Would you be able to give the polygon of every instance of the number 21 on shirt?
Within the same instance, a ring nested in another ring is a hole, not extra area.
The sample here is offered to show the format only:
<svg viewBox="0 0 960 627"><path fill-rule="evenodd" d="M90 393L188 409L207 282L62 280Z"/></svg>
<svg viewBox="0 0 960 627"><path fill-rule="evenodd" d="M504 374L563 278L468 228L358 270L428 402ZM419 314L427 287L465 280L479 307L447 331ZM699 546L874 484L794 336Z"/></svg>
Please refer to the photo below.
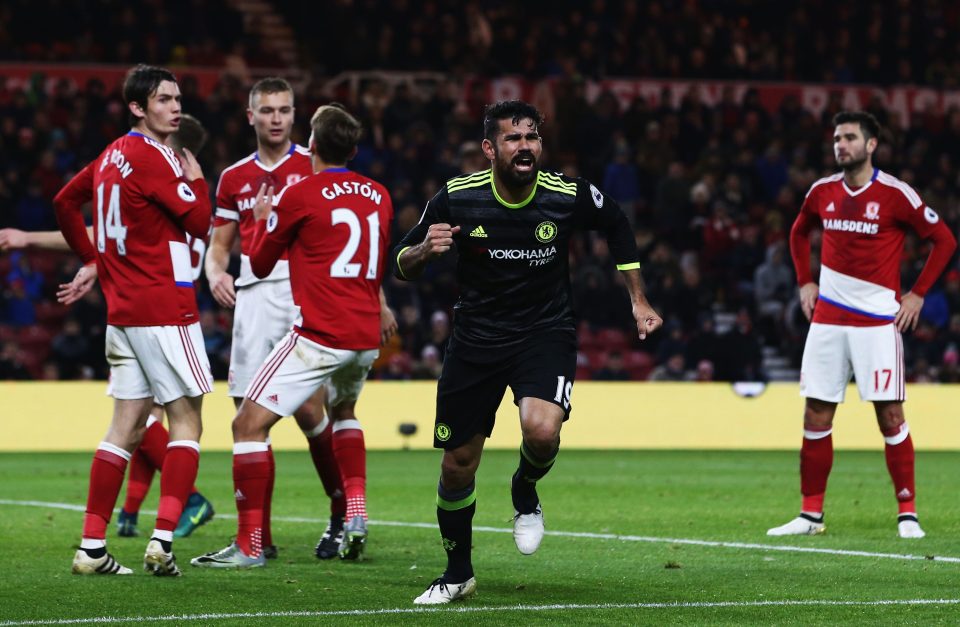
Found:
<svg viewBox="0 0 960 627"><path fill-rule="evenodd" d="M362 226L359 218L353 210L346 208L338 208L331 211L332 224L336 226L342 224L348 225L350 231L346 245L332 264L330 270L331 278L355 278L359 276L361 271L361 263L351 261L359 248L362 235ZM366 216L366 221L369 232L369 254L365 279L375 279L377 275L379 256L379 215L376 211Z"/></svg>

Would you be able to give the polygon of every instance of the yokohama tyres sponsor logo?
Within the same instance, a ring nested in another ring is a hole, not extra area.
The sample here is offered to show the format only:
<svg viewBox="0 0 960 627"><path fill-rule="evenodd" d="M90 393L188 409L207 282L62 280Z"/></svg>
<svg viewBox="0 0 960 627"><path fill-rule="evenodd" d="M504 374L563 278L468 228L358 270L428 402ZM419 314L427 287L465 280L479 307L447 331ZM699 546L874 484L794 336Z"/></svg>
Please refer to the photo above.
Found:
<svg viewBox="0 0 960 627"><path fill-rule="evenodd" d="M506 260L532 260L545 259L556 255L557 251L556 246L552 246L535 249L492 249L488 250L491 259Z"/></svg>
<svg viewBox="0 0 960 627"><path fill-rule="evenodd" d="M828 219L823 221L823 229L828 230L861 233L872 235L877 235L879 228L879 224L875 223L854 220L840 219Z"/></svg>

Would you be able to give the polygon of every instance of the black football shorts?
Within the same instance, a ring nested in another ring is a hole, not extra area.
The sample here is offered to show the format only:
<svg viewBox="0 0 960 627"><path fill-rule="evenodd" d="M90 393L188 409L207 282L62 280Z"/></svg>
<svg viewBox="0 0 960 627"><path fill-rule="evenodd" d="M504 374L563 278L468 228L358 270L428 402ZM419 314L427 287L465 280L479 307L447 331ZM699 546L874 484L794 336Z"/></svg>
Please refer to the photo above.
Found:
<svg viewBox="0 0 960 627"><path fill-rule="evenodd" d="M565 411L564 420L568 420L571 409L570 401L576 369L576 341L571 333L552 332L531 337L517 347L507 350L494 347L479 349L472 347L466 348L453 342L447 352L438 384L436 415L434 434L434 447L448 449L458 448L479 433L490 436L494 425L496 412L508 386L512 389L516 405L522 397L533 397L554 403Z"/></svg>

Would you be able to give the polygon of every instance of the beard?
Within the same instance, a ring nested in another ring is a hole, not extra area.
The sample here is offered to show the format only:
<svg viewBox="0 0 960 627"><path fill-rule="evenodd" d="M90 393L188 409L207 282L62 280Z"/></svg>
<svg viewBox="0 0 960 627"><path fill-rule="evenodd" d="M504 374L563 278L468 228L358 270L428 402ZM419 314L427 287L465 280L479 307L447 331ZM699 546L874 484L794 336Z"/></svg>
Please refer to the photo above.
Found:
<svg viewBox="0 0 960 627"><path fill-rule="evenodd" d="M858 155L850 155L847 161L842 163L838 162L842 170L849 172L855 171L865 164L868 157L865 151Z"/></svg>
<svg viewBox="0 0 960 627"><path fill-rule="evenodd" d="M539 170L538 163L532 153L526 152L517 154L511 161L503 160L499 154L495 157L494 167L498 178L505 184L510 187L524 187L536 181ZM522 157L527 157L533 160L531 170L523 172L517 171L514 167L515 163Z"/></svg>

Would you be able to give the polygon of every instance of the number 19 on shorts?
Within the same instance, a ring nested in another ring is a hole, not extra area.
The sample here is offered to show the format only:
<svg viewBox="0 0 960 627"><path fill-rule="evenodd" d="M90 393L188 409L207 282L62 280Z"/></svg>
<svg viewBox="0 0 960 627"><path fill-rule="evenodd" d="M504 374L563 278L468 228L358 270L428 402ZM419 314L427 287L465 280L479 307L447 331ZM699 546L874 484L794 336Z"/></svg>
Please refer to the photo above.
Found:
<svg viewBox="0 0 960 627"><path fill-rule="evenodd" d="M554 400L557 403L561 403L565 409L569 409L570 405L573 381L567 381L565 376L557 376L558 381L557 383L556 394Z"/></svg>

